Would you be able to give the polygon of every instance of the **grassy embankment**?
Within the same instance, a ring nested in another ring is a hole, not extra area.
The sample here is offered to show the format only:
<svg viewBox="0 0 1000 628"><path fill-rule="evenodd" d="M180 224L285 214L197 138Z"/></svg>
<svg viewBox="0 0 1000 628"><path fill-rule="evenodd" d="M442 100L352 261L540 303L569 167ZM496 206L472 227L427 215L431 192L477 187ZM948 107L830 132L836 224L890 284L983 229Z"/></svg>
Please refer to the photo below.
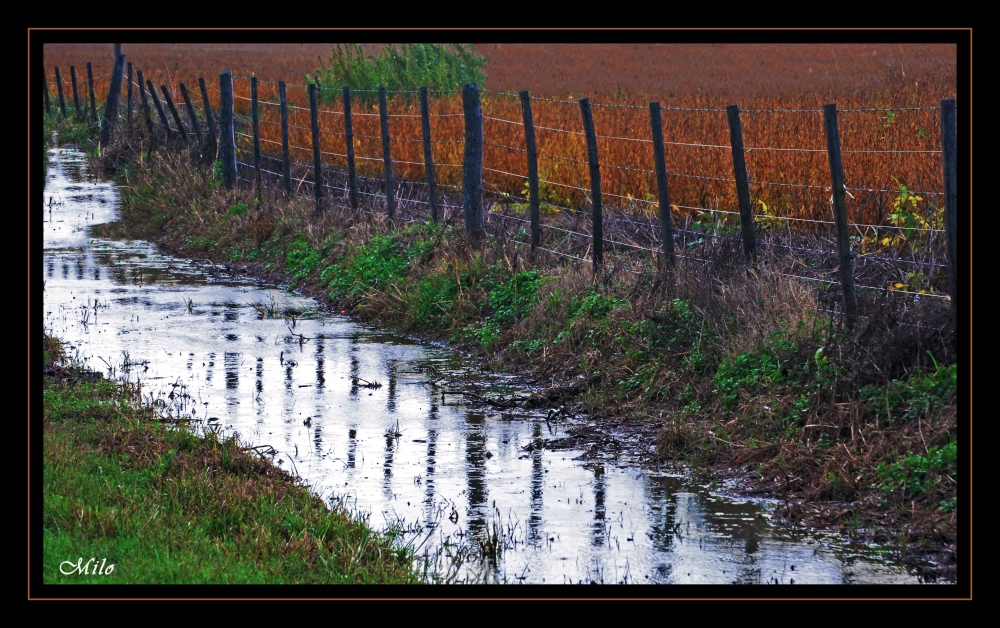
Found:
<svg viewBox="0 0 1000 628"><path fill-rule="evenodd" d="M202 439L186 429L160 421L156 410L142 400L136 388L106 380L67 361L58 339L43 336L43 574L46 583L415 583L411 553L393 545L393 533L377 534L342 509L331 509L296 478L256 454L235 439L212 433ZM52 120L63 138L88 143L88 130ZM81 558L85 573L74 570Z"/></svg>
<svg viewBox="0 0 1000 628"><path fill-rule="evenodd" d="M671 273L611 273L594 281L589 267L554 261L529 264L526 250L491 236L481 252L467 246L460 221L441 224L389 222L378 205L352 217L341 198L317 216L310 199L223 189L218 172L188 150L141 153L138 137L125 133L105 152L103 164L123 185L122 222L100 229L100 235L149 239L178 255L213 259L250 273L281 280L366 320L476 350L486 367L522 370L564 392L577 383L579 408L618 427L654 424L659 432L656 452L662 460L684 462L703 474L737 473L749 490L787 499L781 513L789 519L837 525L871 538L896 541L912 555L930 552L945 562L953 559L957 502L956 365L947 302L907 302L896 296L859 294L862 320L851 332L825 313L832 295L771 271L766 257L750 272L722 249L702 253L716 257L714 265L681 265Z"/></svg>

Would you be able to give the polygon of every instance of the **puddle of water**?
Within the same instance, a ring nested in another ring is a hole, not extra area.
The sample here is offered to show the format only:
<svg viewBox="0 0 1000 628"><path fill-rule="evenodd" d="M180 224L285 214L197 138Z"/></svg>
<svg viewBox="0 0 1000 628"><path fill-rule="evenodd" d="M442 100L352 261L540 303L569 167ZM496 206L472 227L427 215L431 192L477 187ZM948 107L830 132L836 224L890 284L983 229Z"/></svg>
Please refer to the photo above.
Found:
<svg viewBox="0 0 1000 628"><path fill-rule="evenodd" d="M51 151L45 198L44 325L93 369L143 382L143 391L167 413L190 413L203 427L236 432L250 444L274 447L274 462L303 477L316 493L331 501L342 501L378 529L394 523L408 530L407 538L443 573L450 550L493 538L504 548L494 564L468 561L451 575L494 582L559 583L894 583L917 582L902 566L865 546L848 546L819 533L797 537L770 524L767 503L733 500L675 477L612 462L578 460L581 450L530 450L532 441L564 435L566 422L546 424L545 418L479 407L435 383L443 372L456 373L467 367L454 352L357 326L347 319L323 311L318 302L273 288L225 277L211 266L162 255L149 243L91 240L86 227L115 219L118 197L113 185L89 180L83 155L71 150Z"/></svg>

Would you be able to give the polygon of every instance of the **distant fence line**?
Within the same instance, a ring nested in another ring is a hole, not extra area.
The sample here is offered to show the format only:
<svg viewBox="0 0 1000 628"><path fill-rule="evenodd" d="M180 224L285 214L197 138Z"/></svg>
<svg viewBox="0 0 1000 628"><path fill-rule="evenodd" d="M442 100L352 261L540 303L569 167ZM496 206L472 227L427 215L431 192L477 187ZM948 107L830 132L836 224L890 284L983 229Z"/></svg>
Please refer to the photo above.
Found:
<svg viewBox="0 0 1000 628"><path fill-rule="evenodd" d="M402 185L395 182L392 141L422 143L423 163L396 159L395 163L423 167L425 181L406 180L405 184L426 186L427 201L405 197L405 203L427 204L431 221L441 220L440 209L462 209L466 232L475 246L483 246L484 216L504 222L511 220L528 225L528 243L513 237L514 242L558 255L590 262L596 275L604 269L604 245L643 251L656 257L664 267L674 266L677 258L699 259L682 252L693 241L720 239L717 214L739 216L738 235L747 264L753 264L758 256L757 224L779 221L832 225L836 232L837 275L842 292L843 316L850 327L857 318L853 261L871 259L930 268L947 267L952 312L957 306L956 232L957 224L956 106L954 99L944 99L939 107L909 107L896 110L940 110L941 150L911 151L841 150L838 113L866 109L838 110L834 103L819 110L741 110L734 104L723 109L667 108L655 101L644 107L542 98L533 99L579 106L583 132L534 124L529 92L489 94L520 99L522 120L510 120L483 115L482 91L473 83L461 89L462 113L429 114L428 89L378 92L378 113L352 112L351 93L372 91L341 88L343 111L320 110L319 86L245 79L223 71L218 81L220 112L213 113L206 80L198 79L207 134L203 135L194 104L184 83L179 84L188 123L183 121L166 84L159 87L174 124L172 128L154 84L139 71L116 54L100 124L100 142L107 145L114 125L123 118L130 120L133 109L140 108L150 138L187 143L194 141L221 160L224 188L231 189L241 180L258 187L272 181L290 194L306 183L312 185L317 214L328 204L324 190L343 192L355 212L359 209L358 195L384 197L386 216L394 219ZM845 152L899 152L941 154L943 191L909 191L910 195L943 195L946 265L934 259L932 238L943 229L851 223L846 203L852 192L897 192L893 190L847 187L840 155ZM750 151L827 152L831 186L774 182L768 185L821 189L830 194L832 222L754 213L749 187L752 183L744 157ZM744 147L740 113L822 113L826 149ZM675 227L668 185L669 177L691 177L735 183L737 212L676 205L672 208L712 213L715 233ZM730 144L699 144L664 141L661 111L679 110L726 113ZM931 261L860 254L852 248L852 234L895 229L900 233L927 232ZM667 172L664 149L678 145L731 151L733 179ZM542 206L590 217L590 234L549 225L545 228L590 240L583 257L542 247ZM649 139L599 135L593 119L593 107L649 109ZM602 191L602 167L643 172L655 176L657 198L643 200ZM651 143L654 156L652 170L600 163L598 139ZM657 206L659 220L654 224L629 217L608 219L626 225L638 236L631 242L618 242L604 235L604 197L621 206ZM586 142L586 161L537 151L535 130L583 136ZM539 178L538 155L587 165L590 178L585 184L569 184ZM483 166L485 145L524 153L525 175ZM542 185L567 187L589 199L590 211L539 200ZM524 127L524 147L486 141L483 120ZM343 117L343 132L325 132L344 137L343 153L322 150L319 113ZM527 197L484 192L484 177L495 175L526 180ZM430 117L463 117L463 138L433 139ZM420 114L389 114L387 94L419 94ZM389 124L392 117L420 118L421 138L391 137ZM433 146L443 142L464 145L462 164L433 161ZM250 116L236 113L234 82L250 81ZM379 136L354 133L353 117L379 117ZM484 196L509 207L514 202L529 218L484 210ZM440 183L434 174L442 168L462 168L461 186ZM287 87L305 88L309 96L308 108L288 103ZM69 68L76 117L85 120L87 106L80 107L75 67ZM91 63L87 63L91 124L98 120ZM382 177L361 176L356 161L380 162ZM58 67L54 69L60 115L67 117L62 74ZM382 159L355 154L365 140L379 142ZM260 123L281 125L281 143L261 137ZM290 123L289 110L308 110L311 124L307 128ZM274 84L279 95L275 102L259 99L258 83ZM312 140L310 149L290 143L292 129L307 131ZM261 106L279 109L281 122L261 119ZM324 156L341 160L347 170L336 170L324 164ZM460 205L446 203L438 189L462 198ZM312 163L291 160L291 151L312 155ZM44 104L48 113L52 112L47 73ZM330 175L344 178L343 187L329 185ZM788 246L795 250L824 254L829 252ZM265 155L261 150L261 142L274 146ZM651 246L637 245L640 232ZM919 294L920 298L943 298L941 294ZM810 281L834 281L801 276ZM303 176L293 176L293 165ZM123 100L121 84L128 86Z"/></svg>

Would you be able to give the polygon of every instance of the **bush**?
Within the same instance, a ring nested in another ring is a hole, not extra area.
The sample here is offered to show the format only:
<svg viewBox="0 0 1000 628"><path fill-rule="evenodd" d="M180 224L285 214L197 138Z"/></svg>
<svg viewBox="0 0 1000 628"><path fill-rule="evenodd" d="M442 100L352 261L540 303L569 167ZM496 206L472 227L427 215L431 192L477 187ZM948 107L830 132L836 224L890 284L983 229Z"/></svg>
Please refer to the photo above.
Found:
<svg viewBox="0 0 1000 628"><path fill-rule="evenodd" d="M339 88L346 85L353 90L376 90L383 85L389 90L415 90L422 86L435 90L459 89L467 83L477 83L481 88L485 86L485 68L487 61L475 53L474 45L452 44L450 48L443 45L425 43L421 44L402 44L401 49L386 43L377 55L366 55L360 44L335 45L328 64L315 70L315 76L307 76L305 80L327 87ZM358 96L363 100L374 99L374 94L361 92ZM335 93L327 92L327 99L336 98Z"/></svg>

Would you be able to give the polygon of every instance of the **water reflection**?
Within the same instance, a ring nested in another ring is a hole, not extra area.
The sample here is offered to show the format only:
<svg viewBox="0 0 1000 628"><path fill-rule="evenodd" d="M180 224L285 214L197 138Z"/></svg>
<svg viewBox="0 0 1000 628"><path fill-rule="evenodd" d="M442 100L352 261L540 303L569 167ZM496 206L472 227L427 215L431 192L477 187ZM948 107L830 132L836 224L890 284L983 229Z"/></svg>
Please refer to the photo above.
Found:
<svg viewBox="0 0 1000 628"><path fill-rule="evenodd" d="M113 218L114 203L97 203L87 219L64 208L47 208L44 306L46 328L71 343L92 363L126 354L149 362L148 371L133 368L128 376L143 379L143 391L166 397L179 384L190 394L196 418L228 426L258 444L271 445L320 495L347 498L363 513L384 513L386 520L402 519L421 535L432 530L452 544L484 539L503 515L507 545L497 564L486 569L486 579L531 582L889 582L912 581L903 569L863 548L843 545L819 535L795 538L771 526L762 505L723 498L680 478L643 471L576 451L534 446L561 436L542 416L498 414L493 408L476 407L441 380L441 374L455 374L469 366L447 351L362 329L340 317L322 313L316 302L278 290L235 282L216 269L164 256L146 243L93 242L74 230ZM293 330L284 319L260 317L249 304L272 302L281 310L313 313L298 317ZM71 169L54 160L49 197L69 191ZM114 199L114 189L85 181L86 196ZM79 305L99 300L84 318ZM482 568L470 563L468 574L482 574ZM216 361L221 359L222 377L215 377ZM377 388L366 387L361 380L385 384Z"/></svg>

